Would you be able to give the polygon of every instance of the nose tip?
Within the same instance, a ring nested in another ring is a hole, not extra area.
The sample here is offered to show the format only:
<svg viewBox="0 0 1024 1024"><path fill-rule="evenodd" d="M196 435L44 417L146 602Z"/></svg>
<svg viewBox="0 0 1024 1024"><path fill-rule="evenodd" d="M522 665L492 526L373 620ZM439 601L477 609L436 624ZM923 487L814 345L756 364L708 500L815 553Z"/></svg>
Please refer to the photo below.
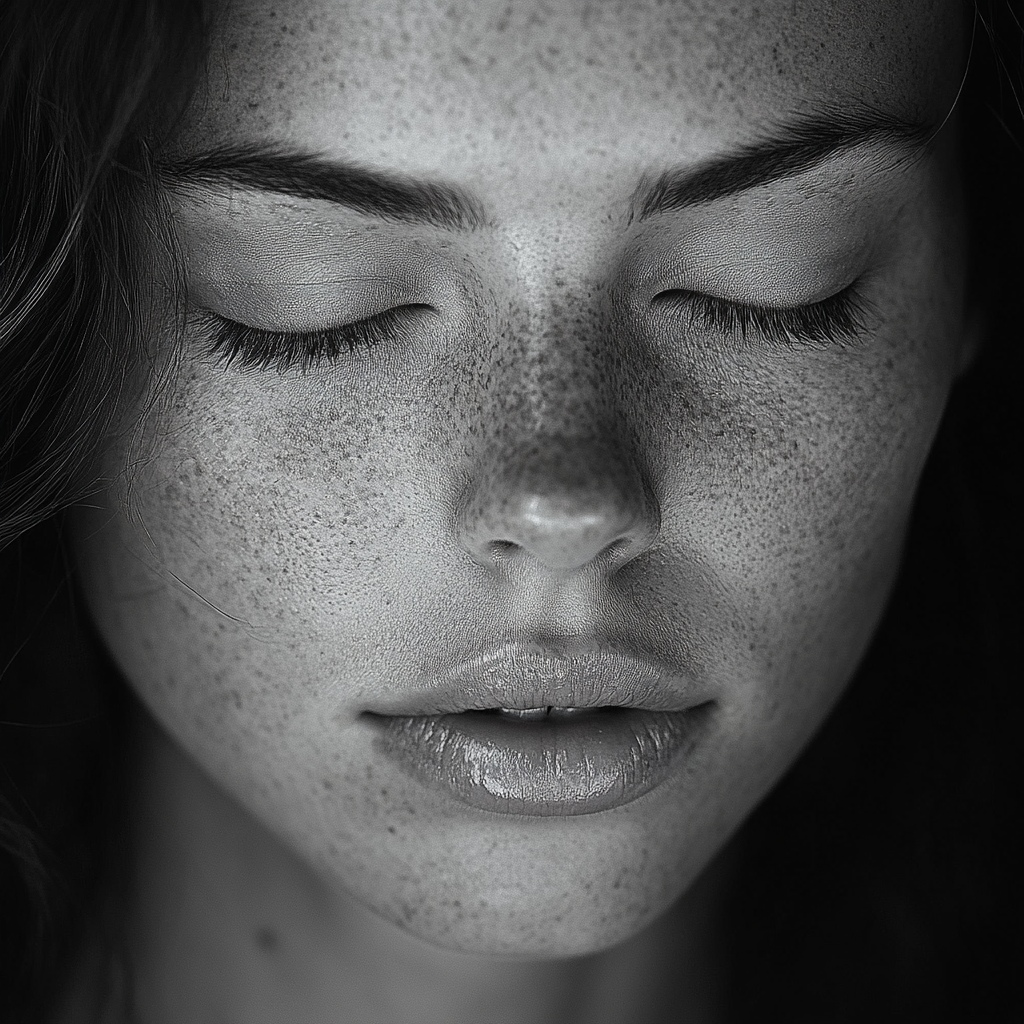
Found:
<svg viewBox="0 0 1024 1024"><path fill-rule="evenodd" d="M596 561L619 562L623 556L637 554L652 531L642 530L636 501L601 502L592 497L562 493L528 496L506 504L498 521L489 523L492 540L485 545L491 556L518 551L524 552L546 567L556 570L576 570Z"/></svg>
<svg viewBox="0 0 1024 1024"><path fill-rule="evenodd" d="M483 475L465 507L462 523L462 546L479 562L494 566L501 558L526 557L553 571L575 571L597 561L614 568L648 548L658 533L658 513L639 472L606 445L562 444L532 447L531 451Z"/></svg>

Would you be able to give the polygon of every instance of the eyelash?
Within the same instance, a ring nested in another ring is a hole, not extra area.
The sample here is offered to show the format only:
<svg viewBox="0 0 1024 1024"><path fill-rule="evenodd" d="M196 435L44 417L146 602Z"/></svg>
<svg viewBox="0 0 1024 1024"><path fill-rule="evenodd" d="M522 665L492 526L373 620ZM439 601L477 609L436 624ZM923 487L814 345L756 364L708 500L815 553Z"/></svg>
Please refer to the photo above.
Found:
<svg viewBox="0 0 1024 1024"><path fill-rule="evenodd" d="M274 368L279 374L297 366L303 373L335 361L343 354L405 339L411 330L413 314L433 307L417 304L391 308L373 316L347 324L310 332L281 332L259 329L216 315L211 315L214 336L210 351L225 368L236 363L243 368L264 371Z"/></svg>
<svg viewBox="0 0 1024 1024"><path fill-rule="evenodd" d="M739 333L745 342L749 333L774 346L812 345L821 346L854 340L867 330L866 309L853 284L843 290L817 303L797 307L769 308L731 302L703 294L682 290L661 292L654 300L686 316L689 327L728 335ZM411 326L411 313L432 308L426 305L406 305L348 324L311 332L278 332L259 329L219 316L211 316L215 330L211 352L225 368L235 363L244 368L266 371L272 368L281 374L296 366L303 372L337 360L343 354L405 339Z"/></svg>
<svg viewBox="0 0 1024 1024"><path fill-rule="evenodd" d="M662 292L655 300L686 316L688 326L703 331L729 335L739 334L744 343L751 333L761 341L776 347L823 346L856 340L868 330L868 308L856 288L856 284L851 284L841 291L819 302L795 307L770 308L731 302L703 294L683 290Z"/></svg>

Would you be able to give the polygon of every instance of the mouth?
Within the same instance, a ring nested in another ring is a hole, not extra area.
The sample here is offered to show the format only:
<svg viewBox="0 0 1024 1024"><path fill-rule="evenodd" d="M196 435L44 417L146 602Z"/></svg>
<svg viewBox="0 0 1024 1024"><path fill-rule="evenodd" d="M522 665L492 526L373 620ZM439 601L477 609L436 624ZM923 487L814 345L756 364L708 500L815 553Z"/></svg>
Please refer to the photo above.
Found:
<svg viewBox="0 0 1024 1024"><path fill-rule="evenodd" d="M595 813L628 804L666 781L705 732L715 702L695 693L678 675L654 663L613 652L591 650L569 654L511 644L492 654L475 658L436 678L431 686L406 696L399 704L366 712L379 752L419 782L476 809L514 816L564 816Z"/></svg>

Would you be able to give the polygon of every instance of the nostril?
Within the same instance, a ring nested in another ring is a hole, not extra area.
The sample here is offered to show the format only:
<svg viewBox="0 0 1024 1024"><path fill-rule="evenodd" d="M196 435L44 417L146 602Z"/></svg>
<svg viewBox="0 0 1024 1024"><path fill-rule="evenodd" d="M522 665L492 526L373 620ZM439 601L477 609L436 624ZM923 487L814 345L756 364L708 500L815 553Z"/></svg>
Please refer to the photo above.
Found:
<svg viewBox="0 0 1024 1024"><path fill-rule="evenodd" d="M626 553L630 548L634 546L634 541L627 537L623 537L614 541L605 548L604 555L614 560L615 556Z"/></svg>
<svg viewBox="0 0 1024 1024"><path fill-rule="evenodd" d="M489 543L489 551L492 557L499 558L512 555L519 547L516 543L508 540L495 540Z"/></svg>

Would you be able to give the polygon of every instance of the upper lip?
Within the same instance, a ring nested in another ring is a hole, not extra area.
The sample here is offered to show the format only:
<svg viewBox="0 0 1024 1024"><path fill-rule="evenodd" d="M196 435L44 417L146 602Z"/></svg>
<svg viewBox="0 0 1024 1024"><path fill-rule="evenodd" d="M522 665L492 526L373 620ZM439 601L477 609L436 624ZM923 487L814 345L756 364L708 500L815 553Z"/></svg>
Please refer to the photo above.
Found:
<svg viewBox="0 0 1024 1024"><path fill-rule="evenodd" d="M405 693L391 706L371 709L375 714L411 716L446 714L500 708L521 710L546 706L583 708L628 707L662 711L683 711L704 702L708 697L694 693L694 686L677 670L629 653L603 648L566 651L538 644L511 643L473 657L436 676L427 685Z"/></svg>

